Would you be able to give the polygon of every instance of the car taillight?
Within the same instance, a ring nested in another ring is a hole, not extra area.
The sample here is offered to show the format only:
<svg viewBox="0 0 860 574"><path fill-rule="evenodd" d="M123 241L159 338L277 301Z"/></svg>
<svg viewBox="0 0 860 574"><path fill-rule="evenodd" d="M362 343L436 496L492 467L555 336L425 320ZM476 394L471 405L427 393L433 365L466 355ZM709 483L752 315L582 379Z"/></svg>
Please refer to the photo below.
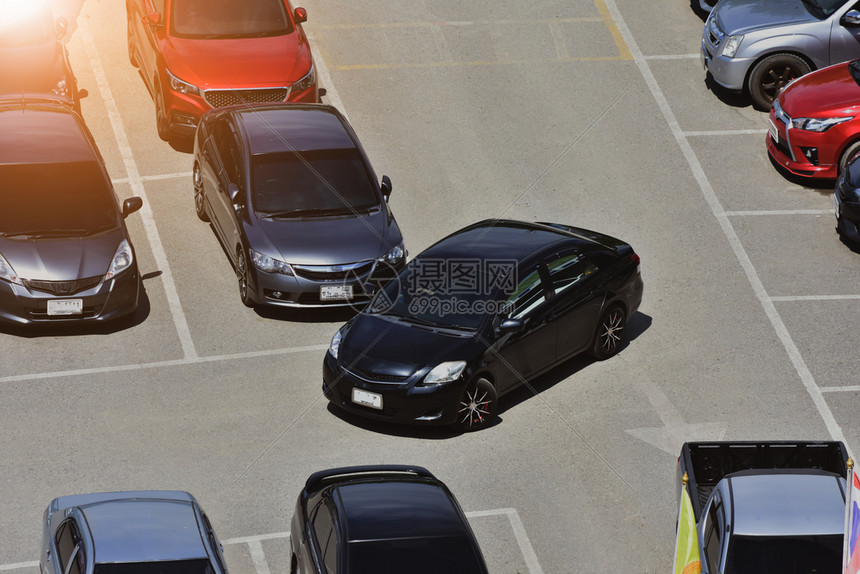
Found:
<svg viewBox="0 0 860 574"><path fill-rule="evenodd" d="M637 268L637 270L640 264L640 258L637 253L633 253L631 256L631 260L636 264Z"/></svg>

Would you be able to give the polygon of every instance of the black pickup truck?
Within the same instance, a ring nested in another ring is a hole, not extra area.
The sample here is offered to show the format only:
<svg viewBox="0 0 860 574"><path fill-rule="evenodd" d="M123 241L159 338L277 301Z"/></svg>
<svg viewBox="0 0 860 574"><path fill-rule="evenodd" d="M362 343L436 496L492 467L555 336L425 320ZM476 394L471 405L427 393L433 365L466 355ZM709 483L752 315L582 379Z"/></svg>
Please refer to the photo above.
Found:
<svg viewBox="0 0 860 574"><path fill-rule="evenodd" d="M801 442L797 441L747 442L718 442L684 443L678 461L678 494L685 472L688 477L688 488L697 525L702 574L757 574L775 572L782 574L840 574L841 565L845 504L847 450L842 442Z"/></svg>

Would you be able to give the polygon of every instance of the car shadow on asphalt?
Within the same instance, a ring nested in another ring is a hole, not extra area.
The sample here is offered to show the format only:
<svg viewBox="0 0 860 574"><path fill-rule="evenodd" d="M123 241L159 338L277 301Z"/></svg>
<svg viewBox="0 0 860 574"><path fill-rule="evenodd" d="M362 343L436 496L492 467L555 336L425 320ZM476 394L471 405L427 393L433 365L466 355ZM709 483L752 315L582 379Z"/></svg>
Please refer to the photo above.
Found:
<svg viewBox="0 0 860 574"><path fill-rule="evenodd" d="M350 307L329 308L289 308L267 307L255 307L254 312L259 316L263 318L290 322L311 323L344 323L356 315L356 311Z"/></svg>
<svg viewBox="0 0 860 574"><path fill-rule="evenodd" d="M109 335L129 329L142 324L147 318L151 311L150 301L146 292L145 281L161 275L161 270L142 275L137 310L133 315L107 322L86 322L66 324L52 324L38 323L30 325L5 325L0 328L0 333L23 338L60 337L95 335Z"/></svg>
<svg viewBox="0 0 860 574"><path fill-rule="evenodd" d="M708 16L708 12L702 10L699 4L699 0L690 0L690 7L694 14L701 19L704 24Z"/></svg>
<svg viewBox="0 0 860 574"><path fill-rule="evenodd" d="M752 107L752 102L748 95L744 92L740 92L726 89L717 83L709 72L707 72L704 81L706 88L723 103L732 107L739 108Z"/></svg>
<svg viewBox="0 0 860 574"><path fill-rule="evenodd" d="M587 354L583 353L574 357L524 385L501 397L497 415L485 428L491 428L503 423L503 414L508 410L563 381L596 361ZM349 424L375 433L408 438L418 438L432 440L444 440L464 435L465 431L450 426L421 426L392 423L365 418L346 411L330 403L326 406L330 413ZM638 311L627 323L627 340L620 352L624 352L626 348L652 325L652 317Z"/></svg>

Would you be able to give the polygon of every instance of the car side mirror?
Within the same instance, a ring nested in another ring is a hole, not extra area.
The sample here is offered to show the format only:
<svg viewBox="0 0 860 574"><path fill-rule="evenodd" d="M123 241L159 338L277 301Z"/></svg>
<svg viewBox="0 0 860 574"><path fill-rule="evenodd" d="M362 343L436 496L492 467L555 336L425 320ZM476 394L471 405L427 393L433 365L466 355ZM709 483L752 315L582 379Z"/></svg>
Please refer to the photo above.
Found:
<svg viewBox="0 0 860 574"><path fill-rule="evenodd" d="M139 197L135 196L124 200L122 210L122 215L123 219L142 208L143 204L143 200Z"/></svg>
<svg viewBox="0 0 860 574"><path fill-rule="evenodd" d="M85 89L82 89L78 90L78 98L80 99L84 98L88 96L88 91Z"/></svg>
<svg viewBox="0 0 860 574"><path fill-rule="evenodd" d="M294 17L295 21L299 24L303 23L307 21L307 12L305 8L301 7L297 7L294 12Z"/></svg>
<svg viewBox="0 0 860 574"><path fill-rule="evenodd" d="M848 26L860 26L860 11L856 10L850 10L844 14L841 20L841 24Z"/></svg>
<svg viewBox="0 0 860 574"><path fill-rule="evenodd" d="M498 328L499 334L514 333L522 331L524 327L524 323L522 319L510 319L510 318L502 321Z"/></svg>
<svg viewBox="0 0 860 574"><path fill-rule="evenodd" d="M59 17L56 21L56 34L59 39L63 39L66 35L68 31L68 21L63 17Z"/></svg>
<svg viewBox="0 0 860 574"><path fill-rule="evenodd" d="M388 200L393 189L392 184L390 179L387 175L383 175L380 188L384 198Z"/></svg>
<svg viewBox="0 0 860 574"><path fill-rule="evenodd" d="M158 26L161 22L161 14L155 11L146 13L146 21L152 26Z"/></svg>

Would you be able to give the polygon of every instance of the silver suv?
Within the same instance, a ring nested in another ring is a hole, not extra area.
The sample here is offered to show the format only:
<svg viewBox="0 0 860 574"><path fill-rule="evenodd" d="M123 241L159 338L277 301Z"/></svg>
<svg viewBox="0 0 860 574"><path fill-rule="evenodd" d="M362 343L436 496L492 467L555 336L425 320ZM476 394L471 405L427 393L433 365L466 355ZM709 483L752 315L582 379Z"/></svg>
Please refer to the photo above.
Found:
<svg viewBox="0 0 860 574"><path fill-rule="evenodd" d="M717 83L730 90L747 91L755 107L761 110L767 110L780 90L790 81L814 69L860 57L860 0L720 0L709 14L704 27L701 49L702 64Z"/></svg>

